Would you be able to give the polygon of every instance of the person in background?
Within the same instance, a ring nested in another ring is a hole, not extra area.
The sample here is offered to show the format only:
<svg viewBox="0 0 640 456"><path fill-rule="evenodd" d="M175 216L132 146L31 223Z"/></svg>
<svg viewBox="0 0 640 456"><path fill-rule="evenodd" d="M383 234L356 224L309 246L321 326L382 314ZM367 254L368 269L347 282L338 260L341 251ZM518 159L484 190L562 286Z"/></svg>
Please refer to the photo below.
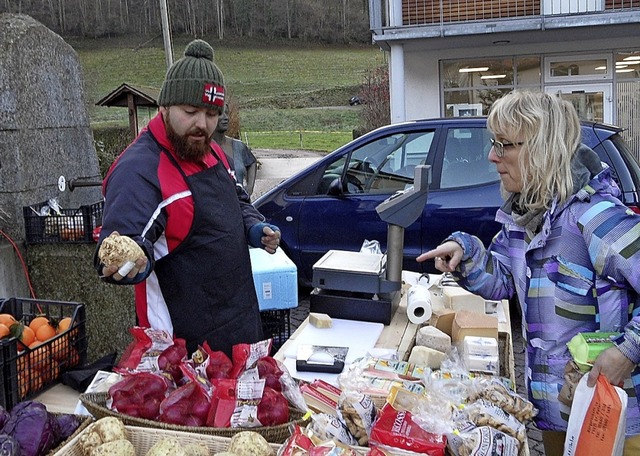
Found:
<svg viewBox="0 0 640 456"><path fill-rule="evenodd" d="M264 217L251 205L249 197L241 186L237 186L225 154L211 139L224 105L224 76L213 61L213 48L203 40L194 40L186 47L183 58L174 63L167 72L158 100L159 112L111 166L103 183L105 201L102 229L94 262L99 275L108 283L135 284L137 325L165 330L177 337L185 339L190 353L206 340L213 350L221 350L230 356L232 346L239 343L254 343L264 338L251 267L248 246L261 247L273 254L279 246L280 232L277 227L265 223ZM123 271L120 264L107 267L100 262L98 253L103 240L114 232L130 237L142 248L144 255L136 259L130 272Z"/></svg>
<svg viewBox="0 0 640 456"><path fill-rule="evenodd" d="M497 168L505 201L495 219L503 225L487 249L477 237L461 232L455 232L436 248L417 257L418 262L435 259L435 268L451 275L466 289L489 300L501 300L517 296L521 309L526 352L525 374L529 398L538 409L536 424L542 431L546 455L562 455L570 408L558 401L565 366L572 358L566 343L579 332L611 331L621 333L614 340L614 346L601 353L589 374L588 383L592 387L600 373L613 385L623 384L630 394L627 410L625 455L640 454L640 412L637 399L640 395L640 298L640 218L618 200L619 189L613 180L609 169L592 150L580 143L580 125L576 111L570 103L550 94L514 91L493 103L488 118L488 127L494 136L488 158Z"/></svg>
<svg viewBox="0 0 640 456"><path fill-rule="evenodd" d="M244 185L246 191L250 197L253 192L255 184L257 168L257 162L256 158L249 147L245 143L238 139L233 138L226 135L229 127L229 105L225 104L224 112L220 115L217 126L213 135L213 139L222 149L233 164L236 179L239 184Z"/></svg>

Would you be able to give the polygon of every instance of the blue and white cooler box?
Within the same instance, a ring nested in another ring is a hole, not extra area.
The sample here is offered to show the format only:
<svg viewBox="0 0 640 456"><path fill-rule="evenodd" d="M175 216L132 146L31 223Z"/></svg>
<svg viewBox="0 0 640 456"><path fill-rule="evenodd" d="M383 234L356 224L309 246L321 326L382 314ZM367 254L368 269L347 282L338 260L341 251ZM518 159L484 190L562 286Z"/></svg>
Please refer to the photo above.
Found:
<svg viewBox="0 0 640 456"><path fill-rule="evenodd" d="M258 299L260 311L279 309L290 309L298 306L297 267L280 248L274 254L270 254L264 250L259 248L250 248L250 256L253 274L254 283Z"/></svg>

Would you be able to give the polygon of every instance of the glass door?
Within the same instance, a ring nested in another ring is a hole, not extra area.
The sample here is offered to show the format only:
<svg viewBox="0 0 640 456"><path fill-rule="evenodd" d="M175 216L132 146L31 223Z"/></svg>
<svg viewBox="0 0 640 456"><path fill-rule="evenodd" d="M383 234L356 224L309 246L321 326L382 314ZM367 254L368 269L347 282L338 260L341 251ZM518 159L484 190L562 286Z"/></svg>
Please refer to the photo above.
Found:
<svg viewBox="0 0 640 456"><path fill-rule="evenodd" d="M562 98L571 102L576 109L581 120L597 121L607 123L613 123L612 109L611 84L577 84L575 85L549 86L544 87L546 92L556 94Z"/></svg>

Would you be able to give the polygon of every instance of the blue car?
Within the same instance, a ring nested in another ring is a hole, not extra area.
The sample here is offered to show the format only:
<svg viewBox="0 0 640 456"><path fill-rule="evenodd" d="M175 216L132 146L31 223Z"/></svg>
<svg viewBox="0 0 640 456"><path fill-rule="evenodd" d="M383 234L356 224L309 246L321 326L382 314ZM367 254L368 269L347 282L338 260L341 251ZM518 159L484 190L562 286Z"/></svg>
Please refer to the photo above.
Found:
<svg viewBox="0 0 640 456"><path fill-rule="evenodd" d="M412 185L415 165L430 164L432 173L427 202L419 218L405 230L403 269L420 272L434 272L432 262L418 263L414 260L419 254L435 247L453 231L460 230L474 234L488 244L500 228L493 218L503 201L500 194L500 180L494 165L487 158L491 146L485 118L458 117L415 121L382 127L352 141L281 183L253 203L269 222L280 227L282 234L281 246L297 267L300 285L311 284L313 265L329 250L359 251L365 241L379 240L383 253L386 249L387 224L378 217L375 207L396 192ZM623 192L623 202L639 213L640 168L620 134L620 128L602 124L585 122L582 126L584 143L596 151L604 162L610 165Z"/></svg>

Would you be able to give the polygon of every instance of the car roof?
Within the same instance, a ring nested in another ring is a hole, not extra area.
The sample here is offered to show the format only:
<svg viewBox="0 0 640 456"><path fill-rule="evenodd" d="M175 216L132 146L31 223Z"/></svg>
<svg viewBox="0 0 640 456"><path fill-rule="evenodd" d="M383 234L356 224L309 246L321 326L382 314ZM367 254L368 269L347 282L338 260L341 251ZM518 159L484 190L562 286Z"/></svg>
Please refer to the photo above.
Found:
<svg viewBox="0 0 640 456"><path fill-rule="evenodd" d="M374 135L379 132L383 131L387 132L395 130L402 131L408 127L412 128L419 127L428 127L436 124L441 126L446 125L454 126L458 124L470 125L468 124L486 125L487 116L465 117L451 117L427 118L401 122L384 126L374 130L364 135L365 136ZM582 142L588 145L594 146L604 141L614 135L624 131L624 129L615 125L592 121L582 120L580 122L582 129Z"/></svg>

